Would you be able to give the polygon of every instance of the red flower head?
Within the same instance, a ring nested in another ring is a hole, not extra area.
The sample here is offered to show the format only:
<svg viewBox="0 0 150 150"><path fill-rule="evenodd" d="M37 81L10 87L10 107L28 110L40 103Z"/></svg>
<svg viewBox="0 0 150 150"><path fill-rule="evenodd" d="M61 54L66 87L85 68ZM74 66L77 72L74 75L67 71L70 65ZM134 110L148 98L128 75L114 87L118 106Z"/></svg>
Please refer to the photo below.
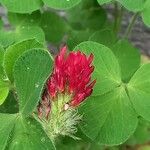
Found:
<svg viewBox="0 0 150 150"><path fill-rule="evenodd" d="M91 81L91 75L94 70L94 66L92 64L93 59L93 55L87 56L83 53L79 51L75 52L71 52L67 55L67 48L63 47L60 52L56 57L54 63L54 68L52 73L50 77L47 82L46 88L43 94L42 99L38 107L38 116L43 127L46 131L49 136L49 137L54 138L58 135L62 135L64 136L66 135L75 138L74 134L77 130L76 125L81 121L82 117L82 115L78 114L76 111L75 107L77 106L89 96L90 96L93 90L93 87L96 81Z"/></svg>
<svg viewBox="0 0 150 150"><path fill-rule="evenodd" d="M89 96L90 96L93 90L93 87L96 81L91 81L91 75L94 70L94 66L92 64L93 59L93 55L92 54L88 57L83 53L79 51L75 52L69 52L71 53L67 54L67 48L65 47L63 47L58 55L56 56L54 64L54 68L53 72L48 81L47 85L47 89L51 99L55 100L56 97L57 99L58 94L63 93L69 95L71 95L71 100L70 98L69 104L72 106L77 106Z"/></svg>

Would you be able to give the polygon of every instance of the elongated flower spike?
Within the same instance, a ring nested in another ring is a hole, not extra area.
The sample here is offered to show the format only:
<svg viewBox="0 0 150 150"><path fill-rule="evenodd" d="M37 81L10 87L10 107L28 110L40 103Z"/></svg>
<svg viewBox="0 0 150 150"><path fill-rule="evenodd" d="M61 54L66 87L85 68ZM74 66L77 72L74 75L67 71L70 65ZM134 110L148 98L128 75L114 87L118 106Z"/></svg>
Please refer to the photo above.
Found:
<svg viewBox="0 0 150 150"><path fill-rule="evenodd" d="M44 116L47 121L48 121L47 125L44 125L44 128L49 128L51 135L49 136L54 137L58 134L65 135L73 136L76 130L76 125L81 119L81 115L78 115L76 111L76 107L80 105L86 98L92 94L93 88L96 81L96 80L92 81L91 76L94 70L94 66L92 64L94 58L93 54L90 54L90 56L87 56L83 53L79 51L67 53L67 48L66 46L61 49L59 54L55 57L53 71L47 82L46 87L46 89L43 94L42 100L38 108L39 118L43 119ZM60 126L57 125L59 124ZM57 134L56 133L57 130Z"/></svg>

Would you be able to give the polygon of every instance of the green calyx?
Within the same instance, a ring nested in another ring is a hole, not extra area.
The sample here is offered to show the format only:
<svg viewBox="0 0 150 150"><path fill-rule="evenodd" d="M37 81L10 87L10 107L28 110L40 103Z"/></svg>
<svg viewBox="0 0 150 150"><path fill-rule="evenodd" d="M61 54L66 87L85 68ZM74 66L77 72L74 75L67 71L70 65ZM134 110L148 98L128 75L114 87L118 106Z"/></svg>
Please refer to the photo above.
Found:
<svg viewBox="0 0 150 150"><path fill-rule="evenodd" d="M63 94L58 94L57 99L51 101L51 110L48 119L44 118L38 119L42 125L45 131L50 139L54 140L60 135L65 136L69 136L75 139L77 139L78 138L73 135L77 132L77 124L81 121L82 117L82 115L78 114L78 111L74 108L68 105L69 100L70 102L71 96Z"/></svg>

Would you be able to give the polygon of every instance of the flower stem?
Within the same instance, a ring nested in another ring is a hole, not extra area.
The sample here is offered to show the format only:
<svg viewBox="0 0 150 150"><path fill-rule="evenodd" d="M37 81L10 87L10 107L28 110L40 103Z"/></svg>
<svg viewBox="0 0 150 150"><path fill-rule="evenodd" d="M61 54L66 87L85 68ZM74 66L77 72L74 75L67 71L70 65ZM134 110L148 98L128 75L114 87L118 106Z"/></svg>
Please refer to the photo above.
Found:
<svg viewBox="0 0 150 150"><path fill-rule="evenodd" d="M114 2L114 31L116 31L117 24L118 20L117 22L118 18L118 3L116 2Z"/></svg>
<svg viewBox="0 0 150 150"><path fill-rule="evenodd" d="M132 17L130 22L128 26L126 31L125 32L124 38L127 39L129 36L131 32L135 22L139 14L140 13L135 13Z"/></svg>
<svg viewBox="0 0 150 150"><path fill-rule="evenodd" d="M121 27L122 18L123 14L123 7L118 8L120 7L119 6L117 2L115 2L114 5L114 11L115 9L114 14L114 32L117 34L119 31Z"/></svg>

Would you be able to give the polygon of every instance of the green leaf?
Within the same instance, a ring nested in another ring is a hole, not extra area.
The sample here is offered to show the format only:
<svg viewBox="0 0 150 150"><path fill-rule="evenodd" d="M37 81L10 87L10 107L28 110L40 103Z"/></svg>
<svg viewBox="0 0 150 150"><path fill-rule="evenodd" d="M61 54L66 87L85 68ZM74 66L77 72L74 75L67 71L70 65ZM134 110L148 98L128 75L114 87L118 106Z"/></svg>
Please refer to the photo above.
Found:
<svg viewBox="0 0 150 150"><path fill-rule="evenodd" d="M30 40L26 40L15 44L7 48L5 53L4 64L5 70L8 77L12 82L13 80L13 68L14 64L19 57L20 55L21 57L22 53L33 48L43 48L43 45L39 43L39 42L34 39L28 39Z"/></svg>
<svg viewBox="0 0 150 150"><path fill-rule="evenodd" d="M38 41L42 43L46 42L45 41L45 36L43 31L40 27L34 26L29 26L31 27L27 26L19 26L21 27L17 27L15 31L15 41L17 42L28 39L34 38Z"/></svg>
<svg viewBox="0 0 150 150"><path fill-rule="evenodd" d="M127 142L127 143L125 144L130 145L145 144L149 142L150 138L150 129L149 131L150 127L150 122L143 120L145 119L140 119L139 122L138 126L135 132Z"/></svg>
<svg viewBox="0 0 150 150"><path fill-rule="evenodd" d="M133 0L116 0L119 2L127 9L131 11L137 12L142 10L144 6L145 2L145 0L136 0L136 2Z"/></svg>
<svg viewBox="0 0 150 150"><path fill-rule="evenodd" d="M128 41L125 40L121 40L117 42L112 48L113 52L117 58L119 62L121 68L121 72L122 80L126 82L129 81L129 80L135 72L140 66L140 51L131 45Z"/></svg>
<svg viewBox="0 0 150 150"><path fill-rule="evenodd" d="M8 10L8 11L12 12L21 13L30 13L41 8L43 4L41 0L12 0L14 1L8 0L1 0L2 5L4 5Z"/></svg>
<svg viewBox="0 0 150 150"><path fill-rule="evenodd" d="M19 112L18 101L17 101L15 96L17 96L11 91L10 91L5 101L0 107L0 113L4 113L11 114L18 113Z"/></svg>
<svg viewBox="0 0 150 150"><path fill-rule="evenodd" d="M76 46L74 50L80 50L86 54L90 55L92 53L94 56L94 63L95 69L93 75L93 79L96 79L96 84L94 88L93 95L100 95L108 92L109 91L110 91L121 84L120 69L118 62L116 58L110 49L98 43L90 41L85 41L87 42L83 42Z"/></svg>
<svg viewBox="0 0 150 150"><path fill-rule="evenodd" d="M12 150L13 149L18 150L23 149L21 150L26 150L30 148L32 150L38 150L36 149L45 150L55 150L55 149L51 141L44 132L41 127L39 123L33 119L25 119L20 117L16 120L15 124L15 128L14 128L12 136L10 142L8 144L8 150Z"/></svg>
<svg viewBox="0 0 150 150"><path fill-rule="evenodd" d="M0 44L0 66L2 66L4 54L4 50L2 46Z"/></svg>
<svg viewBox="0 0 150 150"><path fill-rule="evenodd" d="M142 17L145 24L150 27L150 14L149 16L150 12L150 1L148 0L145 2L144 8L142 12Z"/></svg>
<svg viewBox="0 0 150 150"><path fill-rule="evenodd" d="M21 14L8 12L8 18L11 25L18 26L24 26L22 25L29 26L38 25L40 23L41 19L41 15L40 11L36 11L30 14Z"/></svg>
<svg viewBox="0 0 150 150"><path fill-rule="evenodd" d="M22 115L27 115L31 113L33 111L37 104L40 99L40 98L42 91L44 85L51 72L52 68L52 61L50 56L48 52L41 49L33 49L23 53L18 59L15 64L14 69L14 79L18 96L19 100L19 107L20 113L24 114Z"/></svg>
<svg viewBox="0 0 150 150"><path fill-rule="evenodd" d="M136 128L138 120L135 112L124 88L125 87L119 87L108 93L101 96L90 97L81 107L80 110L81 114L83 114L83 124L81 124L81 128L84 133L90 138L94 141L100 144L105 145L118 145L126 141L134 132Z"/></svg>
<svg viewBox="0 0 150 150"><path fill-rule="evenodd" d="M48 12L49 11L45 12L42 14L41 21L41 26L44 31L46 38L46 40L53 43L57 43L60 42L65 35L66 32L68 28L68 26L64 19L59 16L56 13Z"/></svg>
<svg viewBox="0 0 150 150"><path fill-rule="evenodd" d="M130 98L137 113L145 119L150 121L150 90L150 64L146 64L142 66L141 66L133 76L130 81L128 85L128 91Z"/></svg>
<svg viewBox="0 0 150 150"><path fill-rule="evenodd" d="M136 4L134 0L115 0L118 1L120 3L127 9L134 12L137 12L142 10L144 6L145 0L136 0ZM97 0L100 5L113 1L114 0Z"/></svg>
<svg viewBox="0 0 150 150"><path fill-rule="evenodd" d="M85 141L82 140L84 139L80 140L75 140L69 137L59 137L59 139L55 141L56 145L56 149L59 150L83 150L84 147L84 150L104 150L104 146L101 146L93 142L92 144L91 140L89 143Z"/></svg>
<svg viewBox="0 0 150 150"><path fill-rule="evenodd" d="M3 67L3 63L4 53L4 48L3 50L2 46L0 46L0 105L3 104L3 103L5 100L8 94L9 90L8 84L3 81L5 77L5 75Z"/></svg>
<svg viewBox="0 0 150 150"><path fill-rule="evenodd" d="M16 118L16 115L6 114L4 114L0 113L0 124L1 122L0 130L0 134L1 132L0 137L0 148L1 150L5 150L6 144L7 146L7 141L8 141L10 137L10 133L12 130L14 126L14 122Z"/></svg>
<svg viewBox="0 0 150 150"><path fill-rule="evenodd" d="M103 27L103 26L106 21L107 16L105 10L101 7L100 7L98 3L94 1L94 3L92 0L92 2L88 0L84 0L82 3L71 9L67 11L67 12L66 16L68 21L75 30L89 30L87 29L94 30L98 30ZM80 12L80 15L77 14ZM92 5L87 5L90 4Z"/></svg>
<svg viewBox="0 0 150 150"><path fill-rule="evenodd" d="M95 10L91 8L91 10L89 9L88 11L88 9L83 11L83 16L81 16L81 20L80 21L82 22L83 28L87 28L93 30L98 30L103 27L104 24L106 20L107 16L106 17L106 12L104 11L105 10L99 7L96 7ZM82 18L83 17L85 18Z"/></svg>
<svg viewBox="0 0 150 150"><path fill-rule="evenodd" d="M3 104L8 95L9 91L9 87L4 81L0 80L0 105Z"/></svg>
<svg viewBox="0 0 150 150"><path fill-rule="evenodd" d="M92 7L98 6L99 8L99 5L97 1L97 0L92 1L90 0L82 0L80 4L78 4L78 6L81 5L82 8L85 9L90 9Z"/></svg>
<svg viewBox="0 0 150 150"><path fill-rule="evenodd" d="M89 39L90 41L94 41L104 45L111 48L116 42L117 40L117 38L115 34L112 30L108 29L102 29L104 30L97 31L92 34Z"/></svg>
<svg viewBox="0 0 150 150"><path fill-rule="evenodd" d="M92 33L88 30L72 30L72 32L71 30L69 34L68 32L68 37L67 44L70 50L74 50L72 49L75 48L76 45L81 43L82 42L87 41L89 37L91 34Z"/></svg>
<svg viewBox="0 0 150 150"><path fill-rule="evenodd" d="M4 54L4 50L2 46L0 44L0 80L3 79L4 75L3 64Z"/></svg>
<svg viewBox="0 0 150 150"><path fill-rule="evenodd" d="M97 0L100 5L113 1L111 0Z"/></svg>
<svg viewBox="0 0 150 150"><path fill-rule="evenodd" d="M60 0L62 1L58 0L43 0L43 2L47 5L52 8L59 9L68 9L75 6L76 5L82 1L80 0Z"/></svg>
<svg viewBox="0 0 150 150"><path fill-rule="evenodd" d="M23 118L17 114L12 114L14 115L8 114L0 114L0 120L1 124L0 129L1 132L0 137L0 149L3 150L8 149L6 150L11 150L13 149L18 150L22 149L23 150L29 149L34 150L40 149L41 150L47 150L47 149L51 150L55 150L55 149L51 141L44 132L41 127L39 123L33 119L28 118L26 119Z"/></svg>
<svg viewBox="0 0 150 150"><path fill-rule="evenodd" d="M9 31L1 30L0 33L0 43L3 47L7 47L12 44L16 42L19 42L24 40L36 38L35 39L38 41L42 43L46 42L45 41L45 36L43 31L40 27L34 26L19 26L13 31Z"/></svg>
<svg viewBox="0 0 150 150"><path fill-rule="evenodd" d="M7 32L3 30L0 30L0 45L3 45L1 46L6 47L10 45L14 42L14 36L11 31L7 31Z"/></svg>

